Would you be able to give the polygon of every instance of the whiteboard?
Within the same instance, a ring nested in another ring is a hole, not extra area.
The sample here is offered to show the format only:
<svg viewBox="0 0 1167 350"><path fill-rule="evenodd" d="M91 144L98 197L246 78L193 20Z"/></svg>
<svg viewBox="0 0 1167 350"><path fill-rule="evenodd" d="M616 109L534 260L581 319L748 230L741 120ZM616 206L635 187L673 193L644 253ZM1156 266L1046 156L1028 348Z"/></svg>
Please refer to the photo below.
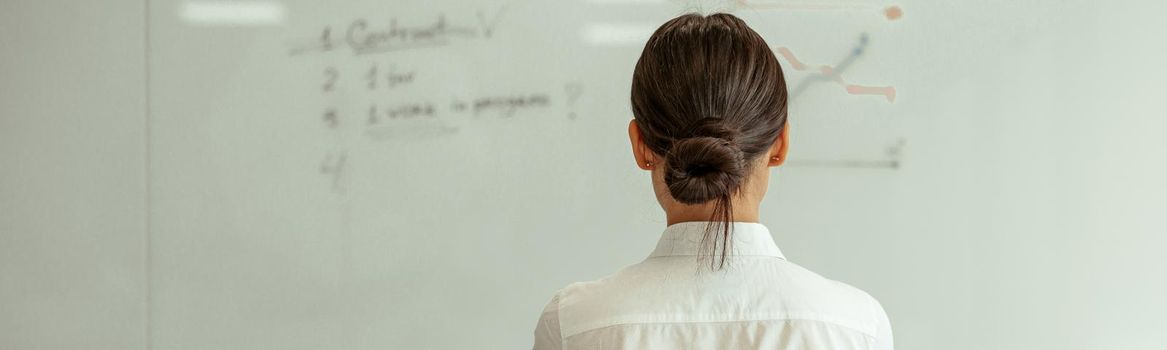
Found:
<svg viewBox="0 0 1167 350"><path fill-rule="evenodd" d="M868 291L885 304L901 349L1161 348L1167 342L1162 319L1165 258L1151 247L1163 243L1163 165L1163 143L1154 131L1167 125L1157 108L1167 51L1155 34L1162 3L859 1L682 2L678 1L157 1L150 1L148 31L150 247L150 343L157 349L402 349L527 348L540 310L555 290L575 281L595 279L647 257L665 222L652 194L648 174L635 168L627 140L630 76L646 36L662 22L688 11L736 13L760 33L780 57L791 93L791 163L776 170L761 216L791 261Z"/></svg>

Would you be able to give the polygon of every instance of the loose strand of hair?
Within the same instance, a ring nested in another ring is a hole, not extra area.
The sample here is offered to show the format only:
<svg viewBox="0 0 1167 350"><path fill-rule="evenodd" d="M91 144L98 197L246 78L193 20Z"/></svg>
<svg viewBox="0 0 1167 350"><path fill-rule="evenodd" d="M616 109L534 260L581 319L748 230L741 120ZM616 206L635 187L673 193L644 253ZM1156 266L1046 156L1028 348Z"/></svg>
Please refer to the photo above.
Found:
<svg viewBox="0 0 1167 350"><path fill-rule="evenodd" d="M732 200L734 190L717 198L714 204L714 208L708 220L703 237L704 250L708 252L710 258L710 269L713 271L724 269L732 260L728 258L732 251L732 231L733 227L732 222L733 213ZM720 226L719 234L715 234L713 228L716 224Z"/></svg>

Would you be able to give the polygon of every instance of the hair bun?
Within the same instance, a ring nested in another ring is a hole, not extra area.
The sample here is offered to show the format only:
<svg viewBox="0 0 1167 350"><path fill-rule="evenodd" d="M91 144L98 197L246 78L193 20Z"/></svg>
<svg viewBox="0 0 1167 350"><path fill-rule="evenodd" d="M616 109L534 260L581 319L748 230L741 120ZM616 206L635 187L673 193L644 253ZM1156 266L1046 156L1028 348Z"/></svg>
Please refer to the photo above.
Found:
<svg viewBox="0 0 1167 350"><path fill-rule="evenodd" d="M741 184L746 174L744 154L735 141L736 131L726 128L716 118L705 118L692 128L694 136L677 140L665 157L667 168L664 179L673 198L685 204L700 204L719 197L736 190Z"/></svg>

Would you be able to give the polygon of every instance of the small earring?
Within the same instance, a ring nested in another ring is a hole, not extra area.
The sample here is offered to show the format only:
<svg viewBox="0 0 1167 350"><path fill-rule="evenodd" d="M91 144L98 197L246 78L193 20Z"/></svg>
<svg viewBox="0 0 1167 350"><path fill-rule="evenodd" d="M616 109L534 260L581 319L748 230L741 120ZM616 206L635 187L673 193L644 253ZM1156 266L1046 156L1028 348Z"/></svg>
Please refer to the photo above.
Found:
<svg viewBox="0 0 1167 350"><path fill-rule="evenodd" d="M651 161L647 161L646 164L647 167L652 167L653 163Z"/></svg>

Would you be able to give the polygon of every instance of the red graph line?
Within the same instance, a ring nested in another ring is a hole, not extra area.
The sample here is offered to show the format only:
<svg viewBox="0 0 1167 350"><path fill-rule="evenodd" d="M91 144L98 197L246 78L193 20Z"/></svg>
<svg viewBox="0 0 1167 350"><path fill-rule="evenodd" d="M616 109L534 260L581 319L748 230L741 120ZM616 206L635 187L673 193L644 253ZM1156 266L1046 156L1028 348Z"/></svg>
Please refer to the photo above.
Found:
<svg viewBox="0 0 1167 350"><path fill-rule="evenodd" d="M896 90L894 86L867 86L852 84L848 82L830 65L822 65L818 67L819 73L842 86L848 94L857 95L882 95L890 102L894 102L896 95ZM809 66L798 59L788 47L779 47L776 51L788 61L793 69L800 71L807 71L812 69Z"/></svg>
<svg viewBox="0 0 1167 350"><path fill-rule="evenodd" d="M833 2L829 3L809 2L792 2L788 1L780 2L757 2L746 0L736 0L735 3L739 6L757 10L785 10L789 11L806 10L867 10L876 9L875 5L863 3L851 2ZM899 6L893 5L882 9L883 16L890 21L894 21L900 19L903 14L903 10Z"/></svg>
<svg viewBox="0 0 1167 350"><path fill-rule="evenodd" d="M740 6L756 9L798 10L836 10L859 9L868 9L875 8L870 4L847 2L818 3L802 1L798 2L785 1L781 2L775 1L759 2L744 0L736 0L735 2Z"/></svg>
<svg viewBox="0 0 1167 350"><path fill-rule="evenodd" d="M779 47L778 52L791 63L792 67L793 68L800 71L804 71L807 70L807 66L796 58L793 54L788 48L784 47Z"/></svg>

